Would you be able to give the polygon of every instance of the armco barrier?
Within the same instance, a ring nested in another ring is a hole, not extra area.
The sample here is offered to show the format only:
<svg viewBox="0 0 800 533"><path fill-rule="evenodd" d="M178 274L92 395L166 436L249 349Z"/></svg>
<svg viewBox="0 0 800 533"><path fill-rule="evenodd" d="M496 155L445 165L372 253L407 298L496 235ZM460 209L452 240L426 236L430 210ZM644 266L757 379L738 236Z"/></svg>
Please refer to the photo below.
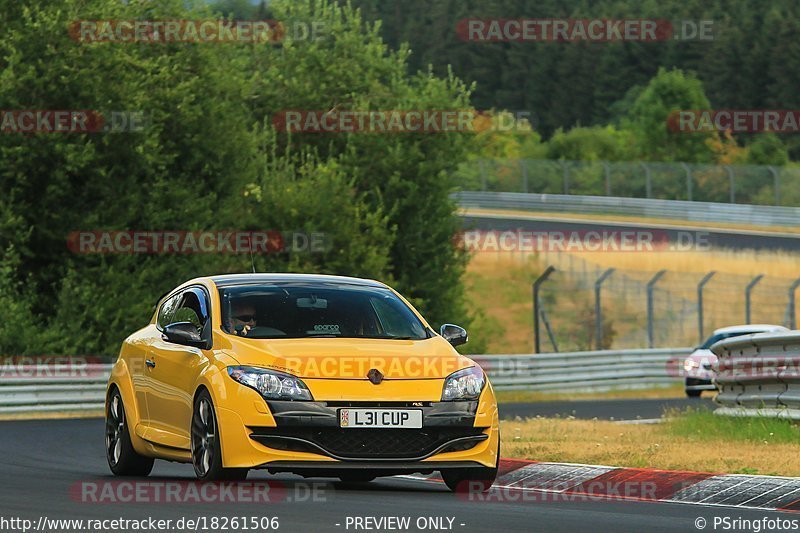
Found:
<svg viewBox="0 0 800 533"><path fill-rule="evenodd" d="M594 390L621 388L642 388L679 383L682 379L683 360L691 353L692 348L667 348L659 349L572 352L568 353L548 353L532 355L484 355L472 356L487 372L495 389L502 390L522 390L561 391Z"/></svg>
<svg viewBox="0 0 800 533"><path fill-rule="evenodd" d="M680 382L683 359L691 352L691 348L673 348L669 349L602 351L514 355L480 355L472 357L488 374L496 390L557 390L561 391L598 390L617 388L641 388L666 385ZM41 375L24 367L16 369L17 377L0 376L0 414L19 414L39 412L69 412L102 410L106 385L111 368L110 364L81 367L81 375L70 377L58 377L69 374L70 367L56 365L48 369L47 375Z"/></svg>
<svg viewBox="0 0 800 533"><path fill-rule="evenodd" d="M771 333L750 335L721 341L712 346L712 350L719 358L716 382L720 391L716 398L718 407L715 412L722 415L743 416L764 416L800 419L800 330L784 333Z"/></svg>
<svg viewBox="0 0 800 533"><path fill-rule="evenodd" d="M800 207L784 207L721 203L617 197L522 193L461 191L453 194L453 198L464 208L546 211L566 213L597 214L617 214L633 216L680 220L690 222L707 222L741 224L760 226L791 226L795 227L800 225Z"/></svg>
<svg viewBox="0 0 800 533"><path fill-rule="evenodd" d="M20 414L36 412L58 412L62 413L98 410L103 408L106 384L111 370L111 364L81 365L76 373L76 367L71 365L50 365L43 369L32 365L14 367L13 372L0 373L0 414Z"/></svg>

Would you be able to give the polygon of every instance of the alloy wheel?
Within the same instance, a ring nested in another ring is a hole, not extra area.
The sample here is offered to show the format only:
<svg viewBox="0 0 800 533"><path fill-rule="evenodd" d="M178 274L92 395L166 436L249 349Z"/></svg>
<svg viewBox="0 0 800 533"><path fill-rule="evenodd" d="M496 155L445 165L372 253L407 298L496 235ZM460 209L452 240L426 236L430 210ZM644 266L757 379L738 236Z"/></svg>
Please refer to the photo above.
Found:
<svg viewBox="0 0 800 533"><path fill-rule="evenodd" d="M200 478L205 477L211 469L214 458L215 443L216 437L216 424L213 409L208 398L201 398L198 402L193 419L192 430L192 458L195 470Z"/></svg>
<svg viewBox="0 0 800 533"><path fill-rule="evenodd" d="M119 393L115 393L110 400L106 420L106 448L109 464L113 466L118 464L122 453L122 443L125 421L124 409L122 403Z"/></svg>

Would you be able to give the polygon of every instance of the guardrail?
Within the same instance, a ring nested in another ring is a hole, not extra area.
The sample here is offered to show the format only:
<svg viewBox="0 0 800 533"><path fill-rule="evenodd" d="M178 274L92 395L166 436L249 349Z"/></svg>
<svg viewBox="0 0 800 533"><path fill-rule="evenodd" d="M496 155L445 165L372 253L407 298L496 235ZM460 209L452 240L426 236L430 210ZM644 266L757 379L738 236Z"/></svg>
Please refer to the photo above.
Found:
<svg viewBox="0 0 800 533"><path fill-rule="evenodd" d="M556 390L563 391L641 388L673 384L681 381L680 369L684 359L692 348L670 348L666 349L602 351L513 355L480 355L471 357L487 372L496 390ZM79 367L77 373L74 365L51 365L43 372L35 366L16 367L14 377L0 376L0 415L48 412L68 413L103 410L106 385L112 364L93 364Z"/></svg>
<svg viewBox="0 0 800 533"><path fill-rule="evenodd" d="M461 191L452 195L462 208L475 208L513 210L550 211L572 213L587 213L612 214L680 220L690 222L708 222L742 224L758 226L800 226L800 207L785 207L703 202L616 197L498 192L483 192Z"/></svg>
<svg viewBox="0 0 800 533"><path fill-rule="evenodd" d="M111 364L94 364L77 366L68 364L39 367L32 365L15 366L12 377L0 376L0 414L24 414L36 412L55 412L64 413L99 410L103 409L106 384L111 371Z"/></svg>
<svg viewBox="0 0 800 533"><path fill-rule="evenodd" d="M715 410L716 414L735 416L763 416L800 419L800 330L786 333L756 334L724 340L713 345L711 349L719 358L716 381L719 392L715 400L719 407Z"/></svg>
<svg viewBox="0 0 800 533"><path fill-rule="evenodd" d="M485 355L473 356L474 360L479 363L490 377L493 387L498 390L572 391L643 388L680 383L683 379L681 371L684 359L691 353L692 347L635 350L589 351L562 353L545 353L533 355Z"/></svg>

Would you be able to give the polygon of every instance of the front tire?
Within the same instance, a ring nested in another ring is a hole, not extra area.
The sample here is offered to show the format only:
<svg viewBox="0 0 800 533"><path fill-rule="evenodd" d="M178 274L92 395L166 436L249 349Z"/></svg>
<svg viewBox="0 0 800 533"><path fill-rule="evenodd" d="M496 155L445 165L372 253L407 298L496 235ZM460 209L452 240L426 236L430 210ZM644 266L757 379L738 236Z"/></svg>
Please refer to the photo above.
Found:
<svg viewBox="0 0 800 533"><path fill-rule="evenodd" d="M242 480L246 478L249 470L245 468L223 468L219 430L211 396L207 391L203 389L197 396L194 405L191 429L191 443L192 461L197 478L203 481L234 480Z"/></svg>
<svg viewBox="0 0 800 533"><path fill-rule="evenodd" d="M478 492L482 493L489 490L497 477L498 471L497 467L492 468L486 467L476 467L472 468L467 468L441 471L442 478L447 486L451 491L460 493L473 492Z"/></svg>
<svg viewBox="0 0 800 533"><path fill-rule="evenodd" d="M685 390L686 396L690 398L696 398L701 396L702 392L701 390Z"/></svg>
<svg viewBox="0 0 800 533"><path fill-rule="evenodd" d="M135 451L131 442L124 405L119 391L116 387L111 390L106 409L106 429L105 436L107 461L113 474L119 476L148 476L152 470L154 463L153 458L140 455Z"/></svg>
<svg viewBox="0 0 800 533"><path fill-rule="evenodd" d="M440 471L443 481L450 490L457 493L476 492L482 493L488 491L496 480L498 474L500 454L500 441L498 435L498 443L496 453L497 460L494 467L476 467L456 469L444 469Z"/></svg>
<svg viewBox="0 0 800 533"><path fill-rule="evenodd" d="M342 474L338 476L341 482L345 484L363 484L368 483L377 478L373 475L367 472L363 473L359 472L349 472L351 473Z"/></svg>

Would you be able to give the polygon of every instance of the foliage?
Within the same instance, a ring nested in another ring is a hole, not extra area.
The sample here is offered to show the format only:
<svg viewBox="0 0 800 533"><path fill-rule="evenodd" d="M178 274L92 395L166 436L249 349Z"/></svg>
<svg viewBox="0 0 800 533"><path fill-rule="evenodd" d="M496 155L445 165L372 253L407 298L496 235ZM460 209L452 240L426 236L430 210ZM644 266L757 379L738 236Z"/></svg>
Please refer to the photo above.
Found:
<svg viewBox="0 0 800 533"><path fill-rule="evenodd" d="M114 353L122 339L147 321L160 294L195 275L250 271L251 261L247 254L74 254L65 245L69 232L85 230L275 230L325 233L328 245L323 253L277 253L254 257L259 270L317 272L364 276L387 280L409 295L432 322L469 321L460 281L465 259L451 244L458 223L449 197L451 169L464 155L469 138L464 135L415 136L358 134L290 136L274 131L271 115L285 109L328 109L337 105L358 109L468 108L469 92L455 76L438 77L428 72L408 76L405 51L392 52L383 44L376 28L363 22L353 11L321 0L285 1L256 6L258 17L321 21L329 33L320 40L288 40L276 45L79 43L70 39L67 29L74 20L197 19L216 17L206 5L169 0L156 3L85 0L6 2L0 12L0 100L6 109L52 109L143 110L149 118L144 128L134 132L0 135L0 288L0 315L4 320L0 351L7 353ZM228 2L230 10L242 8L241 2Z"/></svg>

